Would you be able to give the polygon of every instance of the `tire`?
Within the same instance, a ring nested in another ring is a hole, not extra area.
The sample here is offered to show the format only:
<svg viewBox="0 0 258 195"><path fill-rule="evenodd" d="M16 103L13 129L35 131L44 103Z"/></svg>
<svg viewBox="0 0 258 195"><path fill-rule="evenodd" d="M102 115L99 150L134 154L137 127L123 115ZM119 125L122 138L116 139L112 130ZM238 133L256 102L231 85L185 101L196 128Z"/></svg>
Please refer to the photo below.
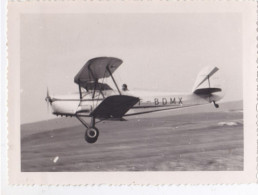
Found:
<svg viewBox="0 0 258 195"><path fill-rule="evenodd" d="M85 136L85 141L89 143L95 143L97 141L99 134L99 132L97 128L95 127L90 128L86 129Z"/></svg>

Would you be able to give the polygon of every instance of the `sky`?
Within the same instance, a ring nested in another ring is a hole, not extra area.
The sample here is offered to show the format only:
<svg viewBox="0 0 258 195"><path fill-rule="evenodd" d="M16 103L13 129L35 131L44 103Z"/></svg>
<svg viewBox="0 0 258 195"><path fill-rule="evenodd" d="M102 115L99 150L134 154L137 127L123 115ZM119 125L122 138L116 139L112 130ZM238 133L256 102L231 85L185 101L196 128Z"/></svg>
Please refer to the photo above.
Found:
<svg viewBox="0 0 258 195"><path fill-rule="evenodd" d="M195 13L191 14L179 13L171 13L167 14L22 14L20 26L21 46L20 70L21 78L21 124L44 120L55 117L48 113L45 100L47 87L52 95L59 94L67 94L78 91L78 86L72 81L85 62L92 58L102 56L110 56L122 59L123 63L114 74L119 86L126 82L129 89L139 89L159 91L184 92L191 92L198 73L204 66L216 66L220 69L218 73L226 90L224 101L243 100L242 87L242 31L241 16L236 13L227 14Z"/></svg>

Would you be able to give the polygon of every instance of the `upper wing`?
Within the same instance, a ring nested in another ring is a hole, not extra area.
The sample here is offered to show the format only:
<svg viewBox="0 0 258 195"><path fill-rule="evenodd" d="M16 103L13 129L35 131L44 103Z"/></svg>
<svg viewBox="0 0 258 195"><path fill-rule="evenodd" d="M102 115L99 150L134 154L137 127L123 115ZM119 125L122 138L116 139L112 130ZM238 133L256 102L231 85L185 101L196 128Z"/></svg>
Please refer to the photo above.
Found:
<svg viewBox="0 0 258 195"><path fill-rule="evenodd" d="M91 81L95 81L96 79L105 78L110 76L110 73L112 73L122 64L122 60L117 58L109 57L97 57L99 58L94 58L88 61L82 68L74 78L74 82L78 84L81 84L86 83Z"/></svg>
<svg viewBox="0 0 258 195"><path fill-rule="evenodd" d="M131 96L119 95L113 95L115 96L110 96L105 99L91 112L90 116L93 116L97 118L119 118L123 117L125 113L139 101L139 98Z"/></svg>

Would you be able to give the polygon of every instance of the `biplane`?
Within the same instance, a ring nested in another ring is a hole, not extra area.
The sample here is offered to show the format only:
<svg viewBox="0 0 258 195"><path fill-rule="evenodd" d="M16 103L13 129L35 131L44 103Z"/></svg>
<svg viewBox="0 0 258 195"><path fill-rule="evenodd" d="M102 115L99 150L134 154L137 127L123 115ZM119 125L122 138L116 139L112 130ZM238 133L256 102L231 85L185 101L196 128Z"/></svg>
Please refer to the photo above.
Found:
<svg viewBox="0 0 258 195"><path fill-rule="evenodd" d="M48 90L45 100L51 105L53 114L59 116L67 116L76 117L86 129L85 134L85 140L89 143L95 143L97 140L99 135L99 131L96 127L96 120L99 122L105 120L122 120L127 116L143 114L173 109L177 109L211 103L217 108L220 106L217 103L222 97L220 93L222 89L213 85L210 78L219 70L217 67L205 67L198 75L192 91L191 93L178 94L165 92L155 92L135 90L129 90L124 83L122 89L119 88L113 74L122 63L122 60L114 57L99 57L88 60L86 63L74 78L74 82L78 85L78 92L74 94L62 96L50 96ZM108 78L111 78L116 89L112 89L104 80ZM90 117L90 122L85 121L85 117Z"/></svg>

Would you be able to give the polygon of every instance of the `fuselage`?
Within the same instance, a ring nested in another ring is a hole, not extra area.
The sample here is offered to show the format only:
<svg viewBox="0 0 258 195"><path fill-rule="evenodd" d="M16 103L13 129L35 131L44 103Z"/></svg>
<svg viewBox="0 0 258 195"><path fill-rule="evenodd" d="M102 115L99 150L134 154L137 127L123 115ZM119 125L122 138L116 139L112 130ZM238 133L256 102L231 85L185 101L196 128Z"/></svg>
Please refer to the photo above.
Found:
<svg viewBox="0 0 258 195"><path fill-rule="evenodd" d="M175 109L187 107L200 105L210 103L213 101L219 101L222 97L216 94L212 95L205 95L201 96L193 93L177 93L163 92L149 91L133 90L128 91L121 91L122 95L134 96L140 98L140 101L131 108L126 114L127 115L141 114L158 111L171 109ZM85 92L82 93L82 99L80 99L79 93L77 93L66 95L51 97L52 101L52 106L53 114L60 115L68 115L72 116L79 113L85 116L89 116L89 115L106 97L119 94L119 92L115 90L105 90L101 92L96 90L93 96L93 91Z"/></svg>

